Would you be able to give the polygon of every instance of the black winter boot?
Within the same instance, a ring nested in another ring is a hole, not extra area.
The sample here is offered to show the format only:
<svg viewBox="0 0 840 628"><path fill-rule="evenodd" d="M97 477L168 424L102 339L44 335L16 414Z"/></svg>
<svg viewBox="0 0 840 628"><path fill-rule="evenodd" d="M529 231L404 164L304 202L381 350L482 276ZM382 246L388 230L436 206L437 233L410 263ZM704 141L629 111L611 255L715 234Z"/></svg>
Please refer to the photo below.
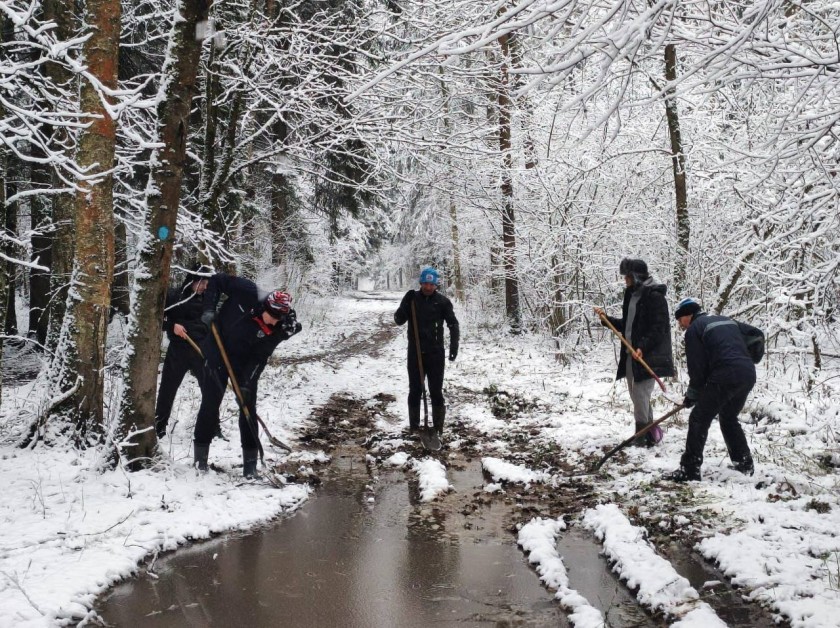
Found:
<svg viewBox="0 0 840 628"><path fill-rule="evenodd" d="M208 468L209 444L204 444L194 443L194 467L201 472L207 472Z"/></svg>
<svg viewBox="0 0 840 628"><path fill-rule="evenodd" d="M414 407L410 406L408 407L409 423L409 428L410 432L414 432L419 429L420 423L420 407L418 406Z"/></svg>
<svg viewBox="0 0 840 628"><path fill-rule="evenodd" d="M748 476L754 476L754 463L752 457L749 455L743 459L735 463L733 466L734 469Z"/></svg>
<svg viewBox="0 0 840 628"><path fill-rule="evenodd" d="M663 479L675 482L682 483L690 481L701 481L701 475L698 469L697 471L687 469L681 466L681 467L674 471L664 475Z"/></svg>
<svg viewBox="0 0 840 628"><path fill-rule="evenodd" d="M446 410L445 406L432 406L433 423L434 429L437 431L438 435L441 435L443 430L445 418Z"/></svg>
<svg viewBox="0 0 840 628"><path fill-rule="evenodd" d="M254 479L260 477L257 471L258 449L243 449L243 474L245 478Z"/></svg>

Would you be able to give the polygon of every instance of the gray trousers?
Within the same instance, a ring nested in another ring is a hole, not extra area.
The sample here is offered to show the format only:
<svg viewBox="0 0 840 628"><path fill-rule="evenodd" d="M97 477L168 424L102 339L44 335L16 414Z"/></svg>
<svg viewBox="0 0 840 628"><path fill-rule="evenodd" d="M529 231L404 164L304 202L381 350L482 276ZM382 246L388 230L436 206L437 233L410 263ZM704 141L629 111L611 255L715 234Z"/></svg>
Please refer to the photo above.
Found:
<svg viewBox="0 0 840 628"><path fill-rule="evenodd" d="M655 380L651 378L638 382L634 380L632 366L633 359L628 355L625 376L634 410L635 425L641 427L653 421L653 414L650 402L655 383Z"/></svg>

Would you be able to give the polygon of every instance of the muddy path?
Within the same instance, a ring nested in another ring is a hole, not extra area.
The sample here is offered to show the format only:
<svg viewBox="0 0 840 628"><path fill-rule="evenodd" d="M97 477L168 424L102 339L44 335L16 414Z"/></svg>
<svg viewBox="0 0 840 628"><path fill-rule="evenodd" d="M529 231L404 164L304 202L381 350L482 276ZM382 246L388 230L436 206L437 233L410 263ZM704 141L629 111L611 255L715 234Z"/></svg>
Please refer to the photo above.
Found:
<svg viewBox="0 0 840 628"><path fill-rule="evenodd" d="M453 490L431 502L421 502L417 478L410 467L390 468L385 462L396 451L415 459L431 457L418 442L395 430L384 434L376 425L402 426L406 418L392 414L394 397L373 387L367 395L342 391L314 409L297 446L330 454L327 464L286 463L275 468L292 481L309 482L316 488L312 498L293 515L247 534L228 535L179 550L145 566L137 578L113 588L96 607L105 625L184 626L429 626L567 626L566 614L515 544L518 527L536 517L564 517L569 527L556 544L566 564L573 587L603 613L608 626L665 626L668 620L639 606L634 592L616 577L594 537L575 523L583 510L612 498L599 476L579 476L587 465L558 446L535 445L531 432L512 428L503 435L509 461L569 478L554 484L505 485L505 491L487 492L483 487L490 482L480 467L488 438L458 416L460 404L485 404L496 417L506 420L533 409L534 403L509 390L487 389L480 391L448 385L447 444L434 457L444 465ZM729 626L773 626L771 614L744 601L719 572L691 551L694 538L662 532L638 505L624 505L633 523L648 529L650 540ZM337 367L350 356L375 355L405 329L393 327L389 314L381 314L373 329L348 336L329 353L281 360L288 366L318 361Z"/></svg>

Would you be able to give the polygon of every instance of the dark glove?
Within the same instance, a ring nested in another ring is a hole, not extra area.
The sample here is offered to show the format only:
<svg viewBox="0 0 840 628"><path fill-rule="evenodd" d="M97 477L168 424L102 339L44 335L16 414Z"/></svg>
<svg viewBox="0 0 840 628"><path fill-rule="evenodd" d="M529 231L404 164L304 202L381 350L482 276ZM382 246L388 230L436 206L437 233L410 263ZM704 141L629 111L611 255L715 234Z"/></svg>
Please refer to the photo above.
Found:
<svg viewBox="0 0 840 628"><path fill-rule="evenodd" d="M695 399L691 399L687 397L685 397L682 403L682 405L686 408L690 408L694 405L695 405L696 401Z"/></svg>
<svg viewBox="0 0 840 628"><path fill-rule="evenodd" d="M216 315L215 311L211 310L205 310L202 314L200 319L203 324L209 329L215 319Z"/></svg>
<svg viewBox="0 0 840 628"><path fill-rule="evenodd" d="M300 322L296 322L294 328L293 334L292 335L299 333L302 329L302 325Z"/></svg>
<svg viewBox="0 0 840 628"><path fill-rule="evenodd" d="M457 351L451 351L450 349L449 357L449 361L452 362L456 360L457 355Z"/></svg>

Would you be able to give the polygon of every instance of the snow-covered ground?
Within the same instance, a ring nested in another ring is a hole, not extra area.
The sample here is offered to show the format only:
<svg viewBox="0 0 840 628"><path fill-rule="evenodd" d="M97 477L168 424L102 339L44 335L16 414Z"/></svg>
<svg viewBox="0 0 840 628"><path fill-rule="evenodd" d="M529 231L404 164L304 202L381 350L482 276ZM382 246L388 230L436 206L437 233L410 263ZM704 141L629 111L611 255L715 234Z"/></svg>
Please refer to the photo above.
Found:
<svg viewBox="0 0 840 628"><path fill-rule="evenodd" d="M634 587L639 602L692 626L717 619L656 553L656 535L692 542L749 596L799 626L836 626L840 610L840 510L837 471L819 464L822 456L836 454L840 412L838 385L828 378L807 398L797 383L775 373L763 378L746 406L757 418L744 425L756 460L756 475L750 479L727 468L726 451L716 425L712 425L702 480L687 487L658 482L660 474L676 467L685 437L685 416L669 425L663 442L654 449L631 449L607 463L603 475L591 477L603 505L582 512L556 513L521 530L518 542L578 625L597 625L597 612L577 594L552 541L568 525L586 526L601 539L615 570ZM154 469L131 474L119 469L102 473L97 452L42 446L22 451L6 441L0 447L0 478L5 492L0 509L0 624L39 626L77 622L88 614L95 596L136 571L143 560L186 542L230 530L246 529L298 508L310 494L308 486L289 484L280 489L242 481L235 405L229 394L223 407L223 429L229 441L213 441L209 460L225 472L197 475L191 468L191 434L200 395L190 377L180 390L164 447L168 458ZM459 405L449 411L478 435L488 492L504 492L509 483L536 483L544 487L559 487L569 480L557 467L545 464L529 468L516 459L506 434L515 429L528 435L528 449L562 453L565 462L583 472L590 460L629 435L633 423L624 384L612 382L615 363L609 339L565 365L555 360L551 342L534 336L509 337L490 330L479 331L456 305L462 324L463 343L457 362L448 367L445 394ZM364 399L381 392L395 396L388 413L405 417L405 329L380 351L309 361L305 357L326 355L354 343L381 320L387 322L401 295L384 300L348 298L308 302L298 310L305 331L281 346L260 381L258 408L274 435L290 442L314 409L342 390ZM382 418L376 427L386 435L379 445L383 463L418 474L424 499L434 499L450 489L443 467L427 457L416 461L400 450L402 425ZM0 433L30 401L30 387L4 388ZM286 454L266 446L268 462L292 462L304 467L327 457L321 452ZM487 390L512 392L511 419L500 419L491 412ZM659 395L654 410L662 415L671 404ZM679 397L680 385L673 382L674 397Z"/></svg>

